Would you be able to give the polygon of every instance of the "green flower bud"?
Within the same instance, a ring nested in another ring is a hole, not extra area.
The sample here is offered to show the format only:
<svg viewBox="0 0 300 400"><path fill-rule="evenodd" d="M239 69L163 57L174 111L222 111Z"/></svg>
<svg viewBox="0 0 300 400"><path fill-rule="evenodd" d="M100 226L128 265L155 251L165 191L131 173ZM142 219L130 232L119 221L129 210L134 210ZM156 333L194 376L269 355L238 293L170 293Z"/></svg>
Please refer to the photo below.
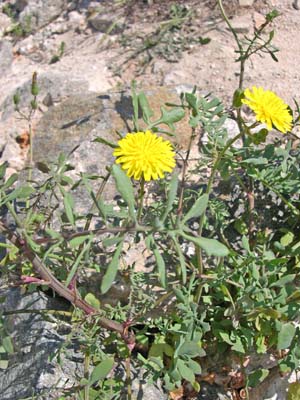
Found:
<svg viewBox="0 0 300 400"><path fill-rule="evenodd" d="M37 74L38 73L34 72L32 78L31 93L33 96L37 96L39 92L39 89L37 83Z"/></svg>
<svg viewBox="0 0 300 400"><path fill-rule="evenodd" d="M18 106L20 102L20 96L18 92L16 93L15 93L13 97L13 101L15 106Z"/></svg>

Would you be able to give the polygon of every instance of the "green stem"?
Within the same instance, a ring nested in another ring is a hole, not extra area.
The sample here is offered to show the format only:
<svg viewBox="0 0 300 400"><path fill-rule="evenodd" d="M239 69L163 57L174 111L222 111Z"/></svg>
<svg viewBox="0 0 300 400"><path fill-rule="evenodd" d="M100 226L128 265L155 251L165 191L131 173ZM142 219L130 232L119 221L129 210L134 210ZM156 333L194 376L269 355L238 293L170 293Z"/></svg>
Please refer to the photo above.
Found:
<svg viewBox="0 0 300 400"><path fill-rule="evenodd" d="M186 155L183 162L182 177L178 204L177 213L176 224L178 224L183 212L183 201L185 185L187 168L191 149L192 143L195 137L195 129L193 126L192 131L189 140L189 142L187 150Z"/></svg>
<svg viewBox="0 0 300 400"><path fill-rule="evenodd" d="M89 372L90 356L89 351L85 353L84 360L84 378L88 380L89 378ZM89 400L89 384L86 384L84 387L84 400Z"/></svg>
<svg viewBox="0 0 300 400"><path fill-rule="evenodd" d="M144 203L145 187L145 182L144 178L141 178L140 183L139 194L138 201L139 203L137 215L137 220L139 224L140 222L143 210Z"/></svg>
<svg viewBox="0 0 300 400"><path fill-rule="evenodd" d="M276 194L285 204L293 213L299 217L300 215L300 211L284 197L278 190L274 188L270 185L264 180L260 180L264 186Z"/></svg>
<svg viewBox="0 0 300 400"><path fill-rule="evenodd" d="M132 400L132 396L131 379L131 367L130 369L131 358L132 357L128 356L125 361L126 376L127 394L127 400Z"/></svg>
<svg viewBox="0 0 300 400"><path fill-rule="evenodd" d="M234 137L230 140L218 155L214 163L207 186L205 193L209 195L211 192L214 179L219 167L220 162L227 151L235 142L243 136L243 132L239 132L239 134ZM199 276L203 275L203 269L202 252L200 248L196 245L195 249L198 272ZM203 227L205 215L205 212L200 218L199 222L198 235L200 238L202 235ZM202 291L202 287L201 282L197 289L195 297L196 302L199 302L201 295Z"/></svg>

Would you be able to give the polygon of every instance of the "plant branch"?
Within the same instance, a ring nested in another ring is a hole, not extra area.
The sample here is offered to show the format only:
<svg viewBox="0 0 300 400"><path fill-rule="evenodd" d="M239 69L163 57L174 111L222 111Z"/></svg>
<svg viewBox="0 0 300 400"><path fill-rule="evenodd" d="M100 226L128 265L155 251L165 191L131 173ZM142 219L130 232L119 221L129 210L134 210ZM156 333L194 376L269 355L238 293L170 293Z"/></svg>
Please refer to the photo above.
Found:
<svg viewBox="0 0 300 400"><path fill-rule="evenodd" d="M49 271L40 258L29 246L26 241L7 227L4 223L0 221L0 230L12 244L16 246L20 251L31 263L36 274L45 281L48 282L48 286L61 296L66 299L85 313L89 315L99 312L97 310L82 299L73 291L67 288ZM99 317L99 324L106 329L119 333L127 344L131 344L134 343L134 336L132 332L124 333L124 329L123 325L112 320L103 317Z"/></svg>

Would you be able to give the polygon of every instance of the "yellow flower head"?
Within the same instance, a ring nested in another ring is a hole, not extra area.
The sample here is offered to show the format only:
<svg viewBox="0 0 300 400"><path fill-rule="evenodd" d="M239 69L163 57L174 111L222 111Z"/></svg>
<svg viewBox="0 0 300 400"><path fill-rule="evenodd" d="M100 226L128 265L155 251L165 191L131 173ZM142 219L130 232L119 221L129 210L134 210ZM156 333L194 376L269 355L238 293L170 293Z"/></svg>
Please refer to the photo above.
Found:
<svg viewBox="0 0 300 400"><path fill-rule="evenodd" d="M138 180L142 178L146 181L154 180L164 177L164 172L171 172L175 166L175 155L171 143L167 140L163 139L150 131L143 132L129 133L122 139L118 143L119 147L115 149L113 154L116 158L116 163L121 165L126 172L128 176Z"/></svg>
<svg viewBox="0 0 300 400"><path fill-rule="evenodd" d="M278 130L284 133L291 130L292 124L292 117L288 109L288 105L284 103L284 101L274 93L272 91L266 90L262 89L264 88L252 86L252 93L249 88L244 91L245 98L241 101L247 105L255 112L256 116L256 120L260 122L265 123L268 129L271 130L273 126Z"/></svg>

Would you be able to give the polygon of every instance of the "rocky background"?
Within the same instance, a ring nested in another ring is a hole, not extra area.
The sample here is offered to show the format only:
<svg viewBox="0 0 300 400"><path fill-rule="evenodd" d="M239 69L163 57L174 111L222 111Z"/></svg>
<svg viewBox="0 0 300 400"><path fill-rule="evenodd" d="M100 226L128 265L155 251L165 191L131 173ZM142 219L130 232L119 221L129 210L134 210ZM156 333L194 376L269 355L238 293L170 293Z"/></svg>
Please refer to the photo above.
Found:
<svg viewBox="0 0 300 400"><path fill-rule="evenodd" d="M235 43L220 16L214 0L159 1L153 0L78 1L56 0L0 0L0 161L9 164L8 174L20 171L26 164L28 145L28 125L15 111L12 99L17 91L20 95L20 109L25 112L30 98L31 77L35 70L38 75L38 109L33 118L34 142L34 161L53 161L60 151L69 152L80 143L71 160L80 171L103 172L103 167L112 160L111 152L90 142L97 136L112 140L116 131L125 132L129 131L132 112L128 87L132 79L136 79L139 86L147 91L152 106L158 111L161 104L176 98L182 89L192 88L195 84L202 93L212 92L229 104L238 80L238 66L235 62ZM37 392L42 393L52 387L58 388L74 382L74 376L82 374L82 359L75 342L68 351L63 368L47 359L58 348L70 330L66 324L58 327L55 320L46 321L35 313L8 318L6 329L13 336L17 351L8 369L0 371L1 400L14 400L26 398ZM260 85L273 90L291 104L294 97L299 100L300 86L300 53L299 49L300 29L300 14L297 0L229 0L223 2L237 32L248 34L263 23L265 14L276 7L282 15L275 21L275 44L280 50L277 64L267 55L253 58L246 71L245 86ZM19 289L2 288L1 295L7 296L2 310L50 308L63 309L68 306L39 293L21 295ZM296 380L296 376L281 378L274 372L254 396L252 400L270 399L284 400L288 379ZM136 385L137 397L143 399L165 399L162 389L144 384ZM229 399L231 395L223 393L221 387L203 383L199 399ZM256 361L266 368L274 368L274 361L268 359ZM184 125L180 131L180 145L184 148L186 141ZM58 398L55 391L38 397L42 399Z"/></svg>

